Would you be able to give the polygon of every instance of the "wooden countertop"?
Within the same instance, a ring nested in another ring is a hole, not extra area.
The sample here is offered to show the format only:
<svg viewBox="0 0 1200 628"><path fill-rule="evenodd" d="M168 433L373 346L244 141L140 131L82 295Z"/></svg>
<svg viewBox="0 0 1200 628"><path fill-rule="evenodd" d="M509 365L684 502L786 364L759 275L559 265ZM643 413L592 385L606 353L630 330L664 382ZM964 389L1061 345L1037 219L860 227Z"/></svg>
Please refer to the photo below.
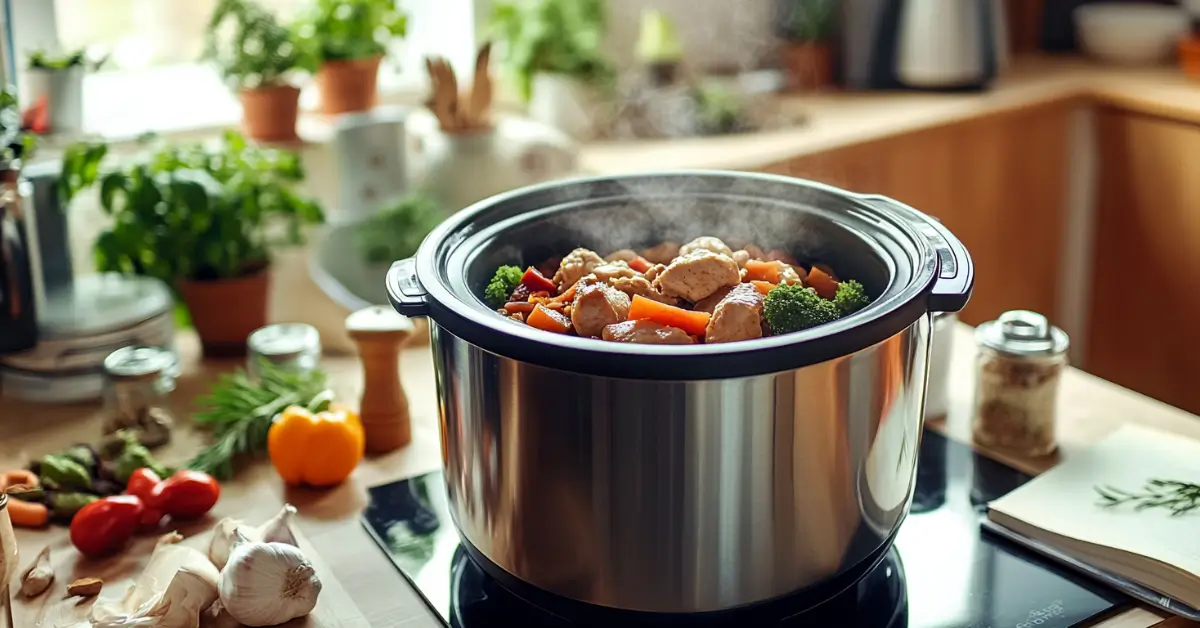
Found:
<svg viewBox="0 0 1200 628"><path fill-rule="evenodd" d="M667 168L751 170L777 162L1021 108L1072 100L1095 103L1200 124L1200 83L1188 80L1176 66L1139 69L1113 68L1075 57L1021 56L989 91L977 94L942 94L899 92L830 93L784 97L779 105L786 113L807 115L808 124L783 130L706 138L597 142L584 145L579 158L582 171L609 174L641 172Z"/></svg>
<svg viewBox="0 0 1200 628"><path fill-rule="evenodd" d="M414 424L414 443L396 453L364 461L345 485L323 492L284 488L268 464L257 464L242 471L234 482L227 483L213 516L234 516L251 521L266 520L285 500L300 508L300 526L334 577L346 589L372 627L436 628L437 621L363 530L357 518L365 505L365 487L439 468L440 460L431 354L425 345L405 349L401 359L402 380L410 398ZM996 457L1027 471L1038 472L1052 466L1059 456L1068 456L1106 436L1124 422L1136 422L1200 439L1200 418L1072 369L1063 379L1060 401L1060 452L1040 460ZM94 440L99 434L100 415L96 406L42 406L0 400L0 423L7 435L0 442L0 469L25 464L28 459L80 441ZM181 339L184 370L172 399L180 428L162 456L166 462L179 462L201 442L201 436L187 429L186 413L194 396L203 392L216 374L238 365L234 362L200 362L194 336L185 333ZM948 417L932 426L959 440L969 441L975 351L969 327L963 326L956 332ZM362 381L357 358L328 357L323 362L339 395L354 399ZM1107 628L1184 627L1193 624L1176 620L1163 622L1160 614L1134 607L1097 625ZM38 531L18 530L23 564L47 542L65 537L64 527Z"/></svg>

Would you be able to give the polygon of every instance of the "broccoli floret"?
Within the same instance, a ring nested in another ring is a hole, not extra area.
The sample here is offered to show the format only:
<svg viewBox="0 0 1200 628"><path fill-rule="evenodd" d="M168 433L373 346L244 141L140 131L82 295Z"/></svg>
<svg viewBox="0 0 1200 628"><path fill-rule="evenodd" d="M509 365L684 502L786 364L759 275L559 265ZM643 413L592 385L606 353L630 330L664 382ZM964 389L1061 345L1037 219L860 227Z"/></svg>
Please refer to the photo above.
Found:
<svg viewBox="0 0 1200 628"><path fill-rule="evenodd" d="M766 295L764 303L764 317L773 334L782 334L798 331L836 320L840 315L838 309L833 302L821 298L813 288L784 284L774 288Z"/></svg>
<svg viewBox="0 0 1200 628"><path fill-rule="evenodd" d="M486 288L484 294L484 300L492 307L497 308L501 307L506 303L516 286L520 283L523 272L518 266L505 265L498 268Z"/></svg>
<svg viewBox="0 0 1200 628"><path fill-rule="evenodd" d="M854 280L842 281L838 286L836 294L833 302L842 316L846 316L864 308L870 303L870 298L867 294L862 284Z"/></svg>

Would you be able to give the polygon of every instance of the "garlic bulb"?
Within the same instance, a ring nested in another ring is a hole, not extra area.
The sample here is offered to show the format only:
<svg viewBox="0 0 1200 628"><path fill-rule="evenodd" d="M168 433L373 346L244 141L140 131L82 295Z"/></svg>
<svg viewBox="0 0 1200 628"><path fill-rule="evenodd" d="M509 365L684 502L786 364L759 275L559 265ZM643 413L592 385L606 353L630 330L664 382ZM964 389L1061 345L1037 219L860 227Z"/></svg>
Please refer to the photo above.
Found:
<svg viewBox="0 0 1200 628"><path fill-rule="evenodd" d="M248 627L273 626L310 613L315 606L322 586L311 563L297 547L280 542L254 542L235 531L237 539L228 561L221 573L218 586L220 601L225 611L237 621Z"/></svg>
<svg viewBox="0 0 1200 628"><path fill-rule="evenodd" d="M259 526L252 528L245 526L244 522L227 517L219 521L215 527L208 551L208 557L218 569L223 569L228 561L230 553L237 539L237 532L252 542L272 542L283 543L294 546L298 544L290 527L291 520L296 513L296 508L287 503L274 517Z"/></svg>
<svg viewBox="0 0 1200 628"><path fill-rule="evenodd" d="M145 568L121 600L117 603L97 602L90 611L93 628L195 628L199 626L201 613L213 605L218 596L218 571L202 553L192 548L177 544L183 537L175 532L160 538Z"/></svg>

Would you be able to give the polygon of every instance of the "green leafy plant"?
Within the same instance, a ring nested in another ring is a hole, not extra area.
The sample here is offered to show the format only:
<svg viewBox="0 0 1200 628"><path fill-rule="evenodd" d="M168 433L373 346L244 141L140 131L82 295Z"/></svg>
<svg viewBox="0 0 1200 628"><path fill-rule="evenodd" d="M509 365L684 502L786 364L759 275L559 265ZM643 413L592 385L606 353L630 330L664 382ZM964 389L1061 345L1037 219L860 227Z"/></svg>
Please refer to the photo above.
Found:
<svg viewBox="0 0 1200 628"><path fill-rule="evenodd" d="M12 88L0 89L0 163L7 164L17 159L28 158L32 155L36 145L36 137L26 128L16 95Z"/></svg>
<svg viewBox="0 0 1200 628"><path fill-rule="evenodd" d="M300 48L294 40L292 31L278 21L275 15L252 0L218 0L206 29L204 59L216 63L226 81L238 88L247 89L288 83L288 75L301 67Z"/></svg>
<svg viewBox="0 0 1200 628"><path fill-rule="evenodd" d="M356 229L357 246L364 261L369 264L387 263L412 256L416 252L424 238L443 219L443 212L437 203L424 196L414 195L402 199L393 206L380 212L364 221Z"/></svg>
<svg viewBox="0 0 1200 628"><path fill-rule="evenodd" d="M407 34L407 16L396 0L317 0L314 6L298 18L292 28L303 57L302 62L307 69L316 70L323 62L373 58L384 55L390 42Z"/></svg>
<svg viewBox="0 0 1200 628"><path fill-rule="evenodd" d="M825 42L832 36L836 23L839 4L838 0L777 0L776 9L776 29L779 36L791 41L806 43Z"/></svg>
<svg viewBox="0 0 1200 628"><path fill-rule="evenodd" d="M152 276L173 285L177 279L208 280L238 277L254 273L268 265L272 248L303 243L303 226L321 223L325 219L320 204L299 194L293 187L305 178L299 156L290 152L251 146L236 132L227 132L216 148L197 143L167 144L112 171L101 173L98 165L107 150L94 145L76 145L65 151L63 176L73 194L98 182L101 208L113 219L110 227L99 236L94 246L98 270Z"/></svg>
<svg viewBox="0 0 1200 628"><path fill-rule="evenodd" d="M607 29L607 6L605 0L511 0L495 3L489 29L501 45L501 63L516 84L522 98L528 101L532 94L533 76L539 73L551 73L567 75L589 84L610 87L616 75L613 65L599 48Z"/></svg>
<svg viewBox="0 0 1200 628"><path fill-rule="evenodd" d="M74 51L56 54L41 50L34 50L28 53L27 58L28 70L62 70L77 67L83 67L90 70L97 70L106 62L107 57L94 62L88 62L85 50L79 49Z"/></svg>
<svg viewBox="0 0 1200 628"><path fill-rule="evenodd" d="M1200 484L1173 480L1149 479L1141 491L1129 491L1109 486L1095 486L1102 507L1132 506L1137 511L1157 508L1166 509L1175 517L1200 509Z"/></svg>

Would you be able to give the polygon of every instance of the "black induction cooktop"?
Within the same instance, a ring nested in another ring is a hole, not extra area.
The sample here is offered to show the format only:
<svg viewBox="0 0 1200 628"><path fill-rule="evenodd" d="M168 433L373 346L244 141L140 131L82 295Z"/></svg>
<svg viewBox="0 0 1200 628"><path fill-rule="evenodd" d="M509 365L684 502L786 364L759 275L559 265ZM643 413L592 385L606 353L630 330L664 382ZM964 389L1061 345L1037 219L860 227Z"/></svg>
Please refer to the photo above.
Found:
<svg viewBox="0 0 1200 628"><path fill-rule="evenodd" d="M814 608L809 600L791 607L786 599L766 607L702 619L625 617L623 628L645 625L706 626L721 625L790 628L845 626L867 628L1069 628L1129 602L1125 596L1051 564L1006 541L980 531L984 505L1029 480L1029 476L977 454L968 447L927 431L922 440L919 471L911 514L903 525L893 547L861 581ZM585 613L566 614L544 600L507 588L483 572L461 544L448 512L441 472L435 472L371 488L363 522L374 539L442 621L452 628L519 626L526 628L580 628L613 624L612 618L592 619Z"/></svg>

